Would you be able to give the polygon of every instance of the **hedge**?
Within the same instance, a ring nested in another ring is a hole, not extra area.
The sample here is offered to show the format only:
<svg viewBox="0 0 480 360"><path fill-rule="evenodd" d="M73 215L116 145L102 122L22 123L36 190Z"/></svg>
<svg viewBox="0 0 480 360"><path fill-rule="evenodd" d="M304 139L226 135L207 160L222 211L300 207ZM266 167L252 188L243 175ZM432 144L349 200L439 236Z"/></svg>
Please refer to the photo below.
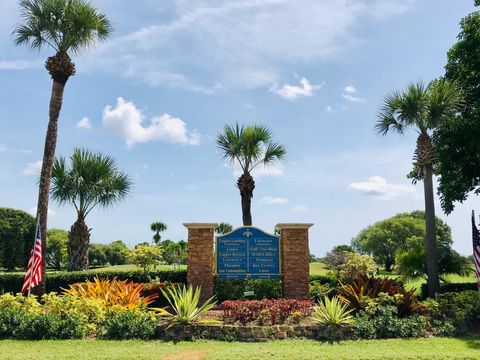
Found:
<svg viewBox="0 0 480 360"><path fill-rule="evenodd" d="M478 290L478 286L477 283L446 283L440 284L439 294L440 293L448 293L450 292L455 293L464 291L469 290ZM428 297L428 285L429 284L425 283L421 285L421 297L424 299Z"/></svg>
<svg viewBox="0 0 480 360"><path fill-rule="evenodd" d="M67 288L70 284L87 281L87 279L91 281L97 276L106 279L116 278L120 280L127 280L139 283L147 283L158 278L161 282L165 281L177 283L187 283L187 270L161 270L151 271L146 273L142 271L99 271L91 270L83 272L63 272L47 273L46 286L47 292L60 292L62 288ZM25 275L21 273L7 273L5 274L0 274L0 293L4 293L9 292L16 293L20 292Z"/></svg>

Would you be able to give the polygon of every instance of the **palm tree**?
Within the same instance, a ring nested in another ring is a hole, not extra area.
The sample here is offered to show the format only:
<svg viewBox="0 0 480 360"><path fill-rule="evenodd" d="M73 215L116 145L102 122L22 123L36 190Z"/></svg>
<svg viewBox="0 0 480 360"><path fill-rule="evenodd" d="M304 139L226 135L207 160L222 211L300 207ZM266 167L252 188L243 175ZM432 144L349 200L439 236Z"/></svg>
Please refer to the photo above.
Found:
<svg viewBox="0 0 480 360"><path fill-rule="evenodd" d="M68 240L69 270L84 270L88 268L88 255L90 231L85 222L86 216L97 206L110 207L127 196L131 190L132 182L129 176L120 171L112 158L105 155L93 153L87 150L75 149L70 159L70 166L67 166L65 158L61 157L56 159L53 168L51 197L61 204L72 204L77 212L77 220L71 227Z"/></svg>
<svg viewBox="0 0 480 360"><path fill-rule="evenodd" d="M232 225L231 225L227 223L222 222L216 227L215 232L218 234L225 234L232 231L233 229Z"/></svg>
<svg viewBox="0 0 480 360"><path fill-rule="evenodd" d="M386 96L377 121L376 128L380 134L385 135L391 131L401 134L408 128L413 128L419 133L413 159L414 166L418 173L418 178L423 180L424 186L426 233L425 243L427 266L429 296L433 298L439 289L439 280L436 241L435 215L433 181L433 166L436 161L436 152L429 133L440 124L450 121L455 117L462 105L462 100L461 96L454 86L445 79L431 82L427 87L422 82L410 84L404 92L396 91Z"/></svg>
<svg viewBox="0 0 480 360"><path fill-rule="evenodd" d="M39 191L36 216L40 226L43 246L43 269L45 269L45 258L48 203L51 178L56 149L58 120L62 104L65 85L69 78L75 74L75 66L70 57L69 52L76 53L91 46L98 40L102 41L109 37L112 31L112 27L107 17L96 9L87 0L21 0L19 3L24 24L19 26L14 30L13 35L17 45L28 45L35 49L40 49L46 46L51 47L55 54L47 59L45 66L53 81L50 100L49 119L45 142L42 166L39 185ZM41 294L45 292L45 272L43 272L41 285L37 293Z"/></svg>
<svg viewBox="0 0 480 360"><path fill-rule="evenodd" d="M252 225L251 206L251 200L255 186L254 178L251 175L251 171L260 164L267 165L277 160L283 159L286 154L285 148L278 143L272 140L272 133L267 127L258 125L244 126L240 127L237 123L235 126L225 125L223 133L219 134L216 141L218 146L223 153L224 158L232 164L236 164L240 166L243 172L237 182L237 186L240 191L243 223L246 227Z"/></svg>
<svg viewBox="0 0 480 360"><path fill-rule="evenodd" d="M161 240L160 232L166 231L167 229L167 225L159 221L151 224L150 227L153 232L155 232L155 235L152 237L156 245L160 244Z"/></svg>

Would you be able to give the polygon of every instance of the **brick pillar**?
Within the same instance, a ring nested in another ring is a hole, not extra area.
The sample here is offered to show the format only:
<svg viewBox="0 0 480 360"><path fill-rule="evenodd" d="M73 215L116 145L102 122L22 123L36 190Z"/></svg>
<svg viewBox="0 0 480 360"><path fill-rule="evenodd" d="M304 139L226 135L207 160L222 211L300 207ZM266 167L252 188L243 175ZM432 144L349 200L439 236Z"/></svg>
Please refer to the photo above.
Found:
<svg viewBox="0 0 480 360"><path fill-rule="evenodd" d="M281 265L283 277L282 285L284 298L290 298L300 300L308 299L309 293L309 283L310 279L309 274L309 242L308 230L313 224L284 223L277 225L281 232L280 243L281 241Z"/></svg>
<svg viewBox="0 0 480 360"><path fill-rule="evenodd" d="M188 229L188 248L187 283L195 288L197 286L201 286L201 290L200 303L202 303L207 299L213 295L214 279L214 229L219 225L214 223L186 223L182 224Z"/></svg>

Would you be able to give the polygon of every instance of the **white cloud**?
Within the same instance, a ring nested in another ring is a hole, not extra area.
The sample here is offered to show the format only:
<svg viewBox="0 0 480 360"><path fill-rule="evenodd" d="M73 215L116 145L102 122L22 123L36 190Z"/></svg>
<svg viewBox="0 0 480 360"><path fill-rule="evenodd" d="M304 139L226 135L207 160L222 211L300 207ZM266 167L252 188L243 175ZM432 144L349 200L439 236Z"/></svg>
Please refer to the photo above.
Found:
<svg viewBox="0 0 480 360"><path fill-rule="evenodd" d="M296 212L304 212L308 211L308 208L306 206L302 205L296 205L291 208L291 211Z"/></svg>
<svg viewBox="0 0 480 360"><path fill-rule="evenodd" d="M371 195L376 196L384 200L389 200L401 196L410 195L408 194L413 194L417 191L413 185L397 184L388 183L385 179L379 176L373 176L368 179L368 181L360 182L354 182L349 185L350 188L356 190L363 192L367 195Z"/></svg>
<svg viewBox="0 0 480 360"><path fill-rule="evenodd" d="M276 85L270 88L270 92L274 93L287 100L292 101L300 97L309 97L313 95L315 91L321 88L324 84L324 83L317 85L312 85L309 80L304 77L300 78L300 86L285 84L280 88Z"/></svg>
<svg viewBox="0 0 480 360"><path fill-rule="evenodd" d="M284 204L289 202L289 198L275 197L270 196L266 196L261 199L261 203L268 204Z"/></svg>
<svg viewBox="0 0 480 360"><path fill-rule="evenodd" d="M27 163L26 167L23 170L23 174L26 176L30 176L37 175L40 173L42 166L42 160L37 161L32 163Z"/></svg>
<svg viewBox="0 0 480 360"><path fill-rule="evenodd" d="M362 43L354 28L361 22L396 15L406 10L403 0L346 0L324 1L298 0L243 0L231 1L209 0L178 0L172 3L173 10L169 17L171 21L149 25L99 46L94 54L81 59L83 69L102 69L156 86L166 86L209 93L214 92L221 88L239 87L244 88L270 87L273 83L278 83L285 66L309 63L330 59L340 58ZM183 44L187 44L190 54L186 57Z"/></svg>
<svg viewBox="0 0 480 360"><path fill-rule="evenodd" d="M145 143L151 141L161 141L186 145L198 145L200 141L200 135L195 132L189 131L185 122L179 118L173 117L166 113L160 116L152 117L147 125L145 122L145 117L141 110L132 102L125 101L123 98L119 97L114 108L108 104L103 111L103 127L107 132L118 135L125 139L128 148L138 143Z"/></svg>
<svg viewBox="0 0 480 360"><path fill-rule="evenodd" d="M77 128L88 129L92 129L92 126L89 118L88 117L84 117L78 121L76 125Z"/></svg>
<svg viewBox="0 0 480 360"><path fill-rule="evenodd" d="M347 85L344 89L344 94L343 92L342 97L351 102L362 102L365 100L357 96L357 89L352 85Z"/></svg>
<svg viewBox="0 0 480 360"><path fill-rule="evenodd" d="M30 69L39 68L41 64L37 62L22 60L14 60L10 61L0 60L0 70L23 70Z"/></svg>
<svg viewBox="0 0 480 360"><path fill-rule="evenodd" d="M0 144L0 152L4 152L7 151L7 146L4 144Z"/></svg>
<svg viewBox="0 0 480 360"><path fill-rule="evenodd" d="M0 144L0 153L3 152L17 153L24 154L28 154L32 153L32 151L27 149L16 148L12 148L8 146L5 144Z"/></svg>
<svg viewBox="0 0 480 360"><path fill-rule="evenodd" d="M335 112L334 108L331 106L327 106L325 109L326 112L331 113Z"/></svg>

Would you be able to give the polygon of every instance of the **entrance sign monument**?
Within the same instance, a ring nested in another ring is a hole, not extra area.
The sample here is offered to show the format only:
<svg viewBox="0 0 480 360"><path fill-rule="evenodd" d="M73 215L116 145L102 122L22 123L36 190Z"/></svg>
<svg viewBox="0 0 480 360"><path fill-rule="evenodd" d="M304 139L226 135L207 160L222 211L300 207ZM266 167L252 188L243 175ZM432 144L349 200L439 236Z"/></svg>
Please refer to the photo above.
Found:
<svg viewBox="0 0 480 360"><path fill-rule="evenodd" d="M216 274L219 278L226 279L230 278L235 279L249 277L253 279L278 279L280 275L280 240L278 236L268 234L254 227L241 227L225 235L217 236L216 241Z"/></svg>

